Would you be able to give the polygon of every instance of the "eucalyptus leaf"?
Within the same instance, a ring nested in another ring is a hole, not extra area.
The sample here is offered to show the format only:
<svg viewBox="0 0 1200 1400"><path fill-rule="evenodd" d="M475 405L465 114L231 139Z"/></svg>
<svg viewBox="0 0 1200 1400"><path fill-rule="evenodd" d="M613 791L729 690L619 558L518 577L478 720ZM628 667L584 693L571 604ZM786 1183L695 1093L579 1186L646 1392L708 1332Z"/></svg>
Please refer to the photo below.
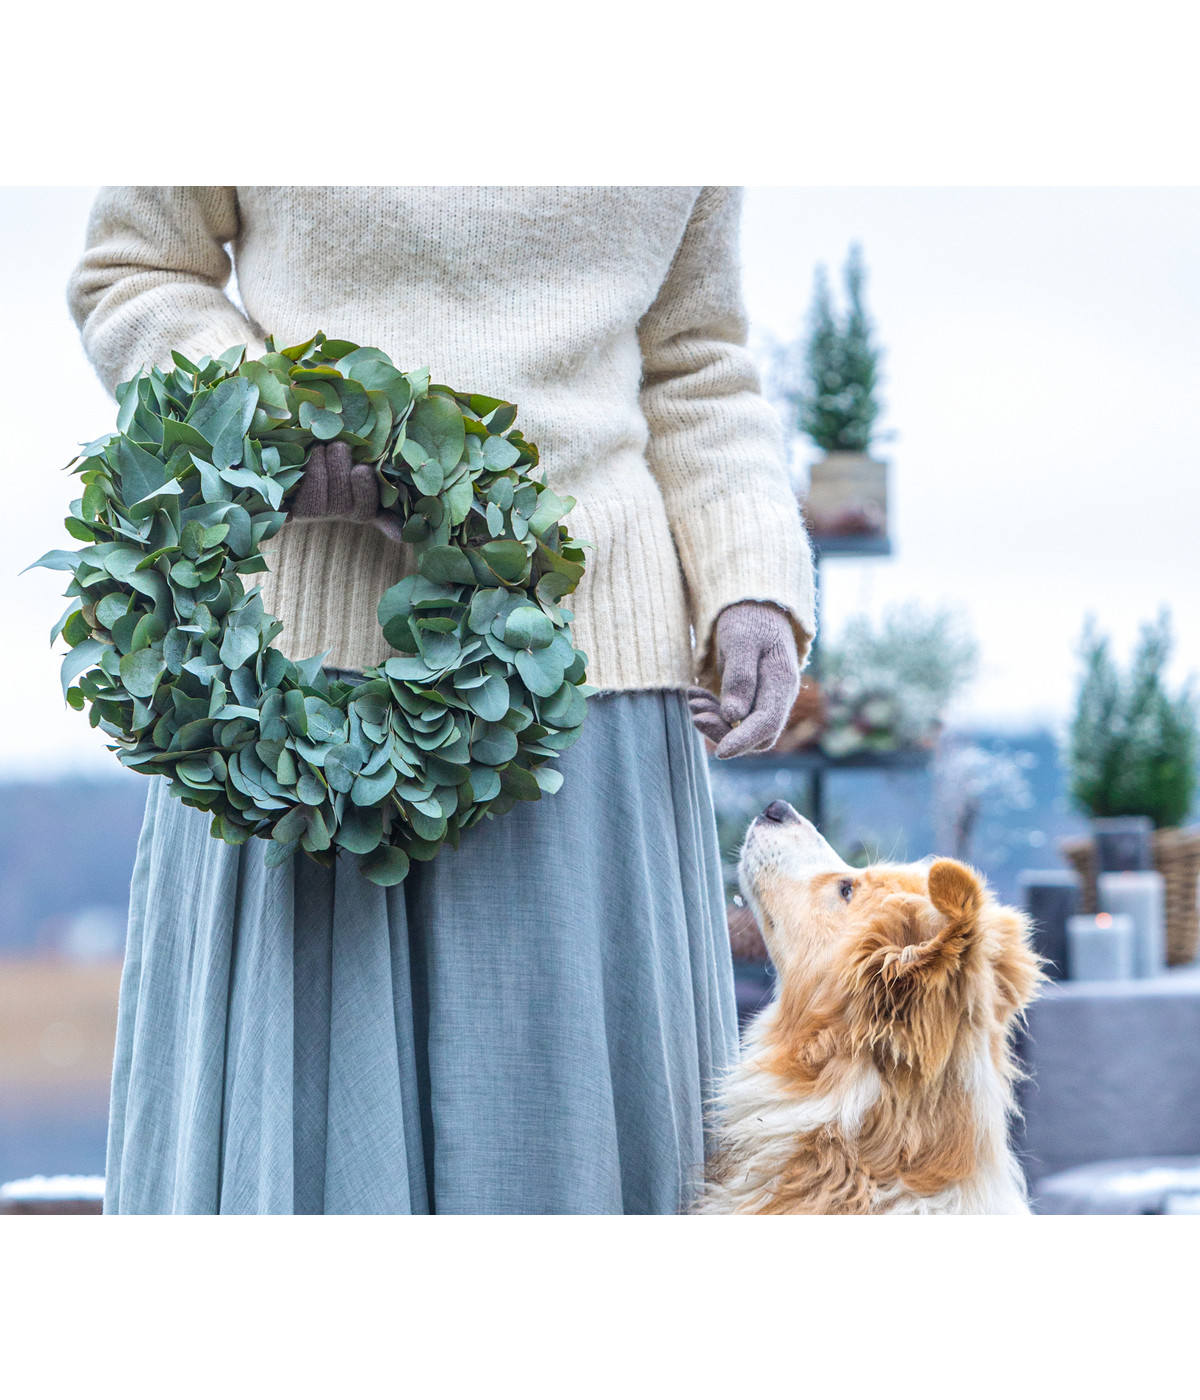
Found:
<svg viewBox="0 0 1200 1400"><path fill-rule="evenodd" d="M519 800L536 800L540 799L542 789L531 771L511 763L501 772L501 789L504 794Z"/></svg>
<svg viewBox="0 0 1200 1400"><path fill-rule="evenodd" d="M235 465L242 460L244 438L250 426L259 396L258 387L246 378L234 377L220 382L202 399L188 416L187 422L212 448L212 465L219 470Z"/></svg>
<svg viewBox="0 0 1200 1400"><path fill-rule="evenodd" d="M236 626L226 631L219 653L222 663L231 670L238 668L254 654L258 645L258 634L253 628Z"/></svg>
<svg viewBox="0 0 1200 1400"><path fill-rule="evenodd" d="M506 763L516 755L519 746L516 733L499 722L482 725L479 733L472 741L470 747L471 756L478 762L496 766Z"/></svg>
<svg viewBox="0 0 1200 1400"><path fill-rule="evenodd" d="M558 770L545 767L539 767L534 770L534 777L539 787L544 793L553 794L559 791L563 782L563 774Z"/></svg>
<svg viewBox="0 0 1200 1400"><path fill-rule="evenodd" d="M23 572L33 568L42 567L54 570L65 570L73 573L80 564L80 556L78 552L56 549L48 552L33 563L27 566Z"/></svg>
<svg viewBox="0 0 1200 1400"><path fill-rule="evenodd" d="M489 802L499 795L501 788L500 773L495 769L473 764L471 771L471 785L473 798L476 803L484 804Z"/></svg>
<svg viewBox="0 0 1200 1400"><path fill-rule="evenodd" d="M445 583L474 584L474 574L469 562L461 549L449 545L430 547L422 553L419 566L422 574L432 582Z"/></svg>
<svg viewBox="0 0 1200 1400"><path fill-rule="evenodd" d="M130 595L115 591L101 598L96 606L96 618L100 626L105 629L111 629L114 623L127 612L131 601Z"/></svg>
<svg viewBox="0 0 1200 1400"><path fill-rule="evenodd" d="M465 448L465 432L461 411L447 398L432 395L417 402L409 421L408 435L418 442L440 465L443 471L447 471L459 462Z"/></svg>
<svg viewBox="0 0 1200 1400"><path fill-rule="evenodd" d="M349 805L335 837L337 844L354 854L366 854L374 850L380 843L383 837L383 813L378 809Z"/></svg>
<svg viewBox="0 0 1200 1400"><path fill-rule="evenodd" d="M547 697L553 695L563 683L564 667L560 659L547 650L518 652L515 661L518 672L528 689L538 696Z"/></svg>
<svg viewBox="0 0 1200 1400"><path fill-rule="evenodd" d="M504 643L516 650L545 648L551 646L555 633L554 625L540 609L530 606L521 606L509 613L504 626Z"/></svg>
<svg viewBox="0 0 1200 1400"><path fill-rule="evenodd" d="M497 722L502 719L510 707L510 691L507 679L497 673L488 676L481 686L471 691L468 702L475 714L486 721Z"/></svg>
<svg viewBox="0 0 1200 1400"><path fill-rule="evenodd" d="M396 772L390 765L386 765L371 776L361 775L356 778L351 791L351 797L355 805L362 807L374 806L387 797L396 784Z"/></svg>
<svg viewBox="0 0 1200 1400"><path fill-rule="evenodd" d="M148 698L153 695L158 679L164 668L162 652L154 648L142 648L122 657L120 663L120 674L122 682L131 695L140 698Z"/></svg>
<svg viewBox="0 0 1200 1400"><path fill-rule="evenodd" d="M483 452L489 466L494 470L501 470L514 466L519 459L520 454L518 449L504 438L499 436L489 436L483 446Z"/></svg>
<svg viewBox="0 0 1200 1400"><path fill-rule="evenodd" d="M526 577L528 570L528 558L524 547L520 542L499 540L486 543L480 547L479 553L492 572L507 584L515 584L520 582Z"/></svg>
<svg viewBox="0 0 1200 1400"><path fill-rule="evenodd" d="M363 861L360 868L365 877L373 883L386 887L401 883L407 875L409 868L409 857L402 849L392 846L378 848Z"/></svg>
<svg viewBox="0 0 1200 1400"><path fill-rule="evenodd" d="M167 479L167 467L164 461L148 452L131 438L123 436L116 441L116 452L120 474L121 496L127 506L149 499L162 488Z"/></svg>
<svg viewBox="0 0 1200 1400"><path fill-rule="evenodd" d="M71 681L98 662L109 649L103 641L88 639L80 643L71 650L63 660L60 670L60 676L64 697Z"/></svg>

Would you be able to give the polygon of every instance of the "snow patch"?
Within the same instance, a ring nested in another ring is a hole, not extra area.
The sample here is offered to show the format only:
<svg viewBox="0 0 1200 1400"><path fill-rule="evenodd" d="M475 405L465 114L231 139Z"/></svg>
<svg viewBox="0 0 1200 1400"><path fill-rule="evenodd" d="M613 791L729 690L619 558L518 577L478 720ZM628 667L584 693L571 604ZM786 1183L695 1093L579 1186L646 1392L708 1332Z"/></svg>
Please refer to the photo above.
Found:
<svg viewBox="0 0 1200 1400"><path fill-rule="evenodd" d="M101 1176L59 1175L51 1177L37 1176L8 1182L0 1185L0 1200L42 1200L46 1199L65 1200L103 1200L105 1179Z"/></svg>

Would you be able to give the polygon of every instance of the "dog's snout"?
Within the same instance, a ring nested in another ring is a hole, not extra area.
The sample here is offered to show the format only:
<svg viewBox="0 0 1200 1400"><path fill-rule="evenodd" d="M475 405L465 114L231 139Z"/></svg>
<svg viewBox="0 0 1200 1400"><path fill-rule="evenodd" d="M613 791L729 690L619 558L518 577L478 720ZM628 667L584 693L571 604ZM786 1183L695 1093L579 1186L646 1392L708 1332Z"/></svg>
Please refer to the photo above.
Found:
<svg viewBox="0 0 1200 1400"><path fill-rule="evenodd" d="M781 800L775 800L770 803L762 814L766 821L781 824L800 820L800 814L788 803Z"/></svg>

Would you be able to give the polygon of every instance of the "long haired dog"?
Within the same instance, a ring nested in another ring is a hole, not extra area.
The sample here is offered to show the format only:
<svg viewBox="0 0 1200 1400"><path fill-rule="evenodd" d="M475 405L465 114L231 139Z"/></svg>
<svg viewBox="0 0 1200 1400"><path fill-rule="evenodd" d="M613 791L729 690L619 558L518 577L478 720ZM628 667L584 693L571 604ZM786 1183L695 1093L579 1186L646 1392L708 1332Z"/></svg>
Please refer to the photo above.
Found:
<svg viewBox="0 0 1200 1400"><path fill-rule="evenodd" d="M1010 1049L1011 1030L1043 978L1023 914L997 904L975 872L953 860L854 869L844 863L807 820L784 802L773 802L747 833L739 867L740 885L758 920L778 974L779 994L749 1028L744 1057L726 1078L717 1103L719 1150L709 1165L700 1213L803 1214L1012 1214L1029 1212L1022 1174L1007 1142L1016 1070Z"/></svg>

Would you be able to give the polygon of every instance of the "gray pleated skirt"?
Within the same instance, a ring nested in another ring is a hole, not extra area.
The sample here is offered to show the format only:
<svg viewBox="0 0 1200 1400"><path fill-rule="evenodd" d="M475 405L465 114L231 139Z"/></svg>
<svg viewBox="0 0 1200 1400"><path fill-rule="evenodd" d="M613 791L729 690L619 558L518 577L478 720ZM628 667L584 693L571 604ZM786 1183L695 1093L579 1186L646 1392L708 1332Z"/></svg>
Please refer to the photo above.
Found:
<svg viewBox="0 0 1200 1400"><path fill-rule="evenodd" d="M261 840L233 848L208 835L209 818L169 797L165 780L152 780L134 871L111 1100L105 1209L109 1213L672 1213L687 1205L698 1183L705 1151L705 1107L717 1076L736 1052L737 1029L718 849L704 754L681 692L636 692L595 697L581 739L560 761L566 779L559 793L482 822L392 890L373 886L345 856L329 871L304 858L267 870Z"/></svg>

